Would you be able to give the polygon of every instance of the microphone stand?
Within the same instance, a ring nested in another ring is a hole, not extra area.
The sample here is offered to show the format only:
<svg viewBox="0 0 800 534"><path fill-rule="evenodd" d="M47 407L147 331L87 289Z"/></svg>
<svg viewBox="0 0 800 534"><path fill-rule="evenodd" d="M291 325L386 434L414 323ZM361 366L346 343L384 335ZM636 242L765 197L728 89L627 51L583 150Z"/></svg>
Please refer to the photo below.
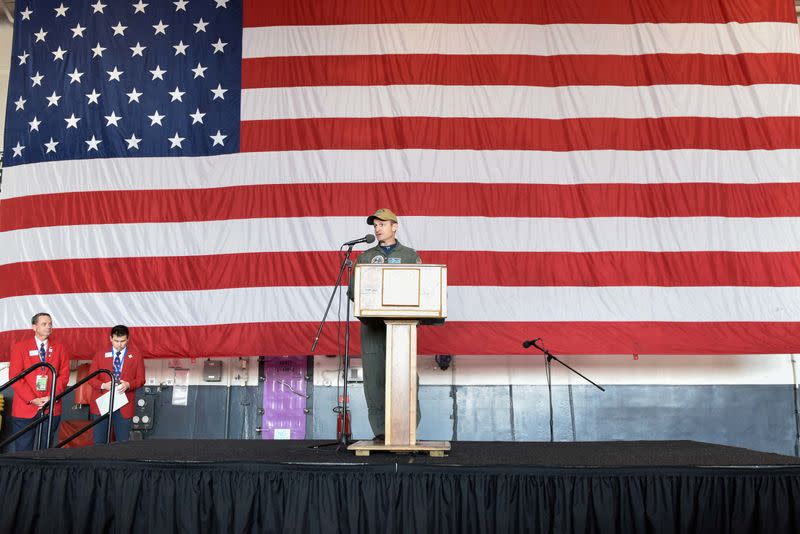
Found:
<svg viewBox="0 0 800 534"><path fill-rule="evenodd" d="M531 341L527 341L523 343L523 347L527 348L532 345L541 351L545 357L545 370L548 389L549 407L549 420L550 442L554 442L554 425L553 404L552 393L551 370L551 361L554 360L605 393L605 389L565 363L552 354L543 346L539 346L536 342L541 340L541 338Z"/></svg>
<svg viewBox="0 0 800 534"><path fill-rule="evenodd" d="M344 381L342 401L338 407L342 416L341 432L336 442L314 446L313 448L317 448L327 446L337 445L337 451L347 448L350 441L350 436L348 420L348 392L347 390L349 367L350 315L350 305L348 301L346 308L346 322L344 356L343 366L344 376ZM347 278L349 283L352 273L353 264L350 258L355 243L347 243L348 248L343 258L335 284L322 319L318 327L311 349L313 355L317 345L328 314L335 296L341 289L341 283L344 272L346 269L348 274Z"/></svg>

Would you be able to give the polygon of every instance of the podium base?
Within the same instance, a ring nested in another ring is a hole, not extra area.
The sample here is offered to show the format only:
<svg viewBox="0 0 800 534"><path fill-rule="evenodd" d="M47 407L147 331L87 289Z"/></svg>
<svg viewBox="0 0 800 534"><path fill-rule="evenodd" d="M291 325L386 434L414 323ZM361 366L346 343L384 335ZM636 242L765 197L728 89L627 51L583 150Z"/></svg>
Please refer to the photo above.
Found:
<svg viewBox="0 0 800 534"><path fill-rule="evenodd" d="M392 452L396 453L419 452L426 452L433 457L444 457L451 448L450 441L418 441L414 444L403 445L393 444L387 444L381 441L363 440L354 443L348 446L348 450L355 451L356 456L369 456L372 451Z"/></svg>

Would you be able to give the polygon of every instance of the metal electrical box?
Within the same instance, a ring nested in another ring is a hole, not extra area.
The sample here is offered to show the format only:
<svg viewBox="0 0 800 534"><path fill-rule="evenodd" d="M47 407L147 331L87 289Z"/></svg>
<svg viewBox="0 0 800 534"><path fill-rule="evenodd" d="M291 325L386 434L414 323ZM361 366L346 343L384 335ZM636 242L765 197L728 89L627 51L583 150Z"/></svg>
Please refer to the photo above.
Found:
<svg viewBox="0 0 800 534"><path fill-rule="evenodd" d="M209 359L204 362L203 371L203 380L206 382L220 382L222 377L222 360L211 360Z"/></svg>

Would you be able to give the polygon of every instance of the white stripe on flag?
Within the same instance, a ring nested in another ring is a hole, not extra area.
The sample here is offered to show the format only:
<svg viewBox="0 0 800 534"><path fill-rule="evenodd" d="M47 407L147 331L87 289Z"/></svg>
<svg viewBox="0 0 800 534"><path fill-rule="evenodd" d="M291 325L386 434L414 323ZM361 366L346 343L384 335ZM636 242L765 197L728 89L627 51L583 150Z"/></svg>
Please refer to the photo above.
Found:
<svg viewBox="0 0 800 534"><path fill-rule="evenodd" d="M686 23L614 25L610 24L564 24L542 25L507 24L399 24L312 26L282 26L245 28L243 32L243 58L298 56L412 54L476 54L566 55L575 54L606 55L677 54L690 53L713 54L770 53L800 53L800 37L795 23L758 22L754 23L704 24Z"/></svg>
<svg viewBox="0 0 800 534"><path fill-rule="evenodd" d="M776 150L728 151L710 150L620 151L603 150L575 152L435 150L408 149L379 151L349 150L271 152L188 158L151 158L105 159L40 163L6 168L3 175L2 198L6 199L42 194L121 190L191 189L270 184L323 183L427 182L444 183L450 182L548 184L611 183L794 183L800 175L800 150Z"/></svg>
<svg viewBox="0 0 800 534"><path fill-rule="evenodd" d="M484 287L462 286L448 288L449 321L531 322L540 321L648 321L694 322L736 321L795 322L800 316L800 287ZM47 309L56 319L57 328L92 327L105 324L108 317L130 326L173 326L268 322L314 322L320 320L331 287L262 287L199 291L88 293L10 297L0 301L0 331L26 328L20 310Z"/></svg>
<svg viewBox="0 0 800 534"><path fill-rule="evenodd" d="M539 252L648 251L657 252L714 251L738 251L783 252L800 250L800 219L791 217L773 218L730 218L708 217L660 218L609 217L601 218L507 218L410 216L400 218L399 240L417 250ZM91 258L185 256L240 253L336 250L341 242L364 235L369 229L363 217L307 217L248 219L196 222L92 225L33 228L0 233L0 265L29 261Z"/></svg>
<svg viewBox="0 0 800 534"><path fill-rule="evenodd" d="M700 117L733 118L747 117L792 116L799 112L800 89L797 85L764 84L745 86L667 85L627 87L611 86L568 86L564 87L415 85L267 88L245 90L242 95L241 120L329 118L362 118L407 116L426 117L514 118L567 119L612 117L619 118Z"/></svg>

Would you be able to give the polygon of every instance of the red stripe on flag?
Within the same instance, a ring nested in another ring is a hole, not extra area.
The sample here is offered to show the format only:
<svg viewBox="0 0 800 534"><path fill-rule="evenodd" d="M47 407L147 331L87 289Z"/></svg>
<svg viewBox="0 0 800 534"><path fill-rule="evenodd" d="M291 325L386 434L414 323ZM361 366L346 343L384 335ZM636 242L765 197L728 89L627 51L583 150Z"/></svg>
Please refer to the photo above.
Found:
<svg viewBox="0 0 800 534"><path fill-rule="evenodd" d="M368 150L417 148L443 149L576 151L581 150L668 150L672 149L765 150L800 148L800 117L726 118L675 117L647 119L629 119L609 118L552 120L542 119L399 117L383 118L282 119L278 120L243 121L241 129L241 151L246 152L265 151L359 149Z"/></svg>
<svg viewBox="0 0 800 534"><path fill-rule="evenodd" d="M39 227L92 224L180 222L285 217L304 217L308 215L308 205L315 205L317 216L350 216L368 213L391 197L394 208L405 216L534 217L563 218L605 217L793 217L800 216L800 183L736 184L695 183L677 184L583 184L579 185L455 183L401 183L383 182L372 184L306 184L247 186L207 189L84 192L21 197L4 200L0 231ZM115 209L121 205L127 206L124 210Z"/></svg>
<svg viewBox="0 0 800 534"><path fill-rule="evenodd" d="M776 287L800 286L800 252L775 253L695 252L658 253L650 252L604 252L586 253L419 251L425 263L448 264L448 278L450 286L499 286L514 287L537 286L735 286ZM62 260L18 263L0 266L0 293L6 297L36 294L209 290L246 287L303 286L332 286L337 276L340 260L337 252L293 252L289 253L256 253L203 256Z"/></svg>
<svg viewBox="0 0 800 534"><path fill-rule="evenodd" d="M404 84L413 85L508 85L549 87L575 85L646 86L664 84L741 85L782 83L787 84L800 84L800 54L741 54L737 55L677 54L660 54L633 56L566 55L552 56L492 55L431 55L375 55L245 58L242 65L242 89L276 87L321 86L362 86Z"/></svg>
<svg viewBox="0 0 800 534"><path fill-rule="evenodd" d="M493 322L485 323L451 322L441 326L419 327L418 354L473 354L478 347L484 355L526 354L538 359L542 355L534 349L522 349L521 341L540 336L548 349L557 354L761 354L789 352L800 352L800 323L715 322L711 323L601 322L547 322L535 323ZM203 326L189 325L177 327L131 327L131 342L144 357L184 357L199 358L229 356L278 355L309 355L317 323L298 323L259 323ZM108 328L66 328L55 331L54 338L66 344L73 359L88 359L108 342ZM337 354L336 323L332 321L326 325L315 354ZM30 329L0 332L0 360L8 361L11 344L30 335ZM359 354L358 321L351 325L351 353Z"/></svg>
<svg viewBox="0 0 800 534"><path fill-rule="evenodd" d="M269 2L253 1L244 3L243 22L245 27L297 25L373 24L398 23L430 23L463 24L486 23L547 24L571 23L598 24L670 23L723 23L733 21L742 23L766 21L797 22L794 7L789 1L759 0L730 2L702 1L655 2L622 2L615 0L595 0L588 2L577 0L547 0L534 3L529 0L436 0L406 0L402 2L383 0L277 0Z"/></svg>

